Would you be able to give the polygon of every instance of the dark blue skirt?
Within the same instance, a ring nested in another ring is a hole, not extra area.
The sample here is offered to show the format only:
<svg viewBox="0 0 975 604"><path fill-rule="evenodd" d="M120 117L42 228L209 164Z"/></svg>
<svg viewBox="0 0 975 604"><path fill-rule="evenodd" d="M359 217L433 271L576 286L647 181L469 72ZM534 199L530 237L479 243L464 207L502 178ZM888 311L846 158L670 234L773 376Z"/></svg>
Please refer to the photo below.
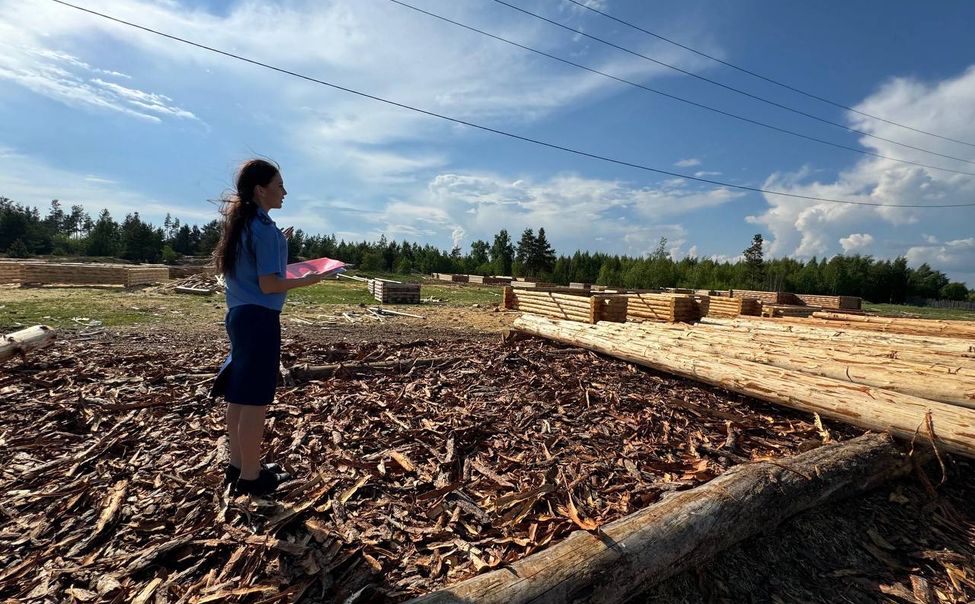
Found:
<svg viewBox="0 0 975 604"><path fill-rule="evenodd" d="M230 308L226 316L225 323L231 346L230 353L220 369L211 392L212 396L223 396L227 402L242 405L265 406L273 401L278 380L281 343L280 312L258 305L242 305Z"/></svg>

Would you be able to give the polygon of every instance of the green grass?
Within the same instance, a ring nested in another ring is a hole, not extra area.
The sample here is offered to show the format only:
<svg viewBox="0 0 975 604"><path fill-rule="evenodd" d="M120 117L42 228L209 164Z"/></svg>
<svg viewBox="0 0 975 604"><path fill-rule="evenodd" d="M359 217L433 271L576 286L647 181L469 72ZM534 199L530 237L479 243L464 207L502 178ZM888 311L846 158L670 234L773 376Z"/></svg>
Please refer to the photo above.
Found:
<svg viewBox="0 0 975 604"><path fill-rule="evenodd" d="M297 305L316 304L375 304L376 300L369 294L365 283L346 279L324 281L316 286L295 289L289 293L288 301ZM421 286L421 298L435 298L450 305L463 306L478 304L486 305L499 303L501 299L501 287L462 284L452 285L441 284L435 281L422 281ZM377 275L382 278L407 282L418 282L416 276L400 275Z"/></svg>
<svg viewBox="0 0 975 604"><path fill-rule="evenodd" d="M893 304L875 304L864 301L863 309L869 312L891 317L914 317L928 319L961 320L975 320L975 311L956 309L935 308Z"/></svg>
<svg viewBox="0 0 975 604"><path fill-rule="evenodd" d="M83 328L93 319L105 327L150 324L213 321L221 320L225 311L224 297L219 294L207 297L159 293L149 289L128 291L118 288L76 287L0 288L0 334L37 324L44 324L57 328ZM313 312L317 306L340 305L376 305L376 301L368 292L365 283L344 279L326 281L314 286L289 291L286 312ZM434 280L422 283L421 297L441 300L447 306L493 305L501 302L501 287L442 284ZM409 276L388 275L382 277L404 281L410 280Z"/></svg>
<svg viewBox="0 0 975 604"><path fill-rule="evenodd" d="M120 326L192 320L210 317L217 318L222 315L223 297L200 298L188 296L166 295L149 295L140 291L126 291L119 289L77 288L43 288L34 290L12 290L12 295L7 296L0 290L0 332L9 331L36 324L44 324L59 328L76 328L88 326L92 320L97 321L103 326Z"/></svg>

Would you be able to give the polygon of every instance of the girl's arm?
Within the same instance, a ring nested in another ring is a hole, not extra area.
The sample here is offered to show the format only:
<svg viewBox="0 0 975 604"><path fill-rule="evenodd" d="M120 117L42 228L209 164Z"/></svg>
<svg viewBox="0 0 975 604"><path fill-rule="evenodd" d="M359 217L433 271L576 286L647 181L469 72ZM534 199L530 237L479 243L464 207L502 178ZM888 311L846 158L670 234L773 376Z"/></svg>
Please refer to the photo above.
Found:
<svg viewBox="0 0 975 604"><path fill-rule="evenodd" d="M316 284L326 277L320 274L314 273L298 278L283 278L276 274L272 274L262 275L258 276L259 282L259 287L264 294L278 293L282 293L295 288Z"/></svg>

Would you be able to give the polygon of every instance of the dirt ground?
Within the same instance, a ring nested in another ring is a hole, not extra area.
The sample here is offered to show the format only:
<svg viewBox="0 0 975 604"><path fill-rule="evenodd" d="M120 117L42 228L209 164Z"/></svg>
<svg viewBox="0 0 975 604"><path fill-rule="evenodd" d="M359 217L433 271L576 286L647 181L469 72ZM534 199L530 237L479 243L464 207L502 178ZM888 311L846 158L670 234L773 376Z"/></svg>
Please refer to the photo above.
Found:
<svg viewBox="0 0 975 604"><path fill-rule="evenodd" d="M949 459L944 472L936 466L863 497L813 510L723 553L701 568L672 578L648 590L641 602L975 602L975 466L966 459ZM407 317L368 318L361 305L330 306L326 313L297 311L283 319L284 364L319 364L413 351L445 353L470 359L454 368L469 373L480 367L511 367L522 377L537 371L554 371L557 375L512 387L527 397L563 373L568 380L580 362L598 365L602 381L618 375L618 384L595 384L620 396L646 391L678 404L684 424L724 425L688 401L708 401L708 407L770 418L776 429L745 446L765 455L775 445L783 455L797 452L817 438L810 418L732 394L583 353L565 366L558 346L536 341L503 344L501 336L517 315L487 305L423 306L422 319ZM36 378L62 368L65 382L51 385L51 390L113 376L104 396L134 391L117 376L127 371L152 384L177 371L200 375L213 371L227 351L219 304L176 315L166 324L62 329L60 348L0 369L0 397L43 392ZM23 428L0 419L0 443L10 448L0 458L5 468L0 474L0 567L13 568L23 562L25 521L39 521L31 533L39 549L72 539L66 530L52 528L48 536L41 521L57 507L23 506L24 474L9 464L26 463L21 455L35 445L24 439ZM100 594L83 584L84 573L72 575L63 557L44 564L47 584L27 583L0 570L0 597L15 601L122 601L117 590ZM313 601L316 592L328 602L372 581L392 602L414 594L410 571L391 563L401 554L385 546L362 550L382 569L378 575L339 565L345 591L309 590L300 601ZM371 400L362 390L409 388L410 378L382 377L323 382L316 390L283 394L284 404L294 404L295 396L336 397L367 402ZM219 434L219 416L202 406L198 386L169 394L185 397L187 406L173 413L186 412L203 443ZM60 434L52 433L48 459L80 444L93 414L89 409L62 416L69 421ZM309 454L288 456L290 411L277 416L272 452L307 474ZM98 465L106 491L124 476L120 472L134 445L107 450ZM160 558L138 576L144 580L192 570L188 562ZM638 501L601 508L591 499L584 511L605 522L631 510ZM345 513L345 529L357 536L354 519L374 513L351 502ZM344 420L330 417L322 421L370 421L388 402L366 407ZM690 487L727 467L728 461L712 458L707 469L687 481ZM477 415L457 420L456 435L471 434ZM574 528L569 521L553 522L551 538L560 538ZM826 427L839 439L860 433L836 423ZM465 571L445 569L439 581L463 579ZM271 601L257 593L229 598L238 601ZM419 373L417 378L423 385L442 376ZM148 521L130 508L133 525ZM64 409L38 407L48 414L65 414ZM49 294L26 291L22 296L44 298ZM43 587L62 590L44 598ZM85 364L86 351L100 362ZM212 555L227 556L231 551L217 548ZM168 366L167 359L180 359L180 367ZM586 471L598 474L599 459ZM350 437L346 427L338 427L343 439ZM33 417L39 426L52 417ZM132 484L148 479L132 474ZM370 452L368 441L355 445ZM159 535L154 526L140 530ZM517 529L508 538L524 538ZM243 508L239 520L252 514ZM776 433L785 440L771 442ZM103 365L111 357L115 367Z"/></svg>

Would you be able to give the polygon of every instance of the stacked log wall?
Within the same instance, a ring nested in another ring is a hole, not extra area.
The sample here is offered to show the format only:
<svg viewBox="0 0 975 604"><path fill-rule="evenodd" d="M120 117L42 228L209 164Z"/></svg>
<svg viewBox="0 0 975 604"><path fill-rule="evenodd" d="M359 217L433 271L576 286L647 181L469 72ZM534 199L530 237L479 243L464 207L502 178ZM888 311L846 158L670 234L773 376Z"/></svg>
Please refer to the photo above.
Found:
<svg viewBox="0 0 975 604"><path fill-rule="evenodd" d="M382 303L394 304L398 303L409 304L420 304L420 284L406 283L395 283L377 279L371 280L373 288L372 292L375 299Z"/></svg>
<svg viewBox="0 0 975 604"><path fill-rule="evenodd" d="M147 267L125 267L125 281L124 285L127 287L134 287L144 285L161 283L169 279L169 267Z"/></svg>
<svg viewBox="0 0 975 604"><path fill-rule="evenodd" d="M858 310L862 309L862 298L851 296L832 296L805 294L795 294L795 297L808 306L816 306L833 309L839 309Z"/></svg>
<svg viewBox="0 0 975 604"><path fill-rule="evenodd" d="M653 294L638 293L624 295L628 299L627 312L627 321L691 322L700 319L700 306L693 297L683 294Z"/></svg>
<svg viewBox="0 0 975 604"><path fill-rule="evenodd" d="M18 284L22 282L23 276L23 271L22 264L18 262L0 262L0 284Z"/></svg>

